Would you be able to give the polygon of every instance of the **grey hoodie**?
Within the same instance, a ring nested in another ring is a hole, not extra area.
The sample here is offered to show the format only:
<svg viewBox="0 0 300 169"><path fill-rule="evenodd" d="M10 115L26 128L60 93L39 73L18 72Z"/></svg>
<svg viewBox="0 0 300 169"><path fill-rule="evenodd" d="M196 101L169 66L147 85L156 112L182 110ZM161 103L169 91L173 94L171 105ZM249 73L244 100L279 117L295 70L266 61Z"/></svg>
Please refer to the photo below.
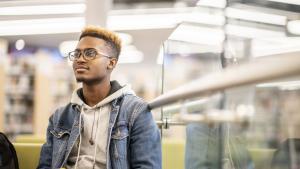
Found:
<svg viewBox="0 0 300 169"><path fill-rule="evenodd" d="M80 135L79 140L77 140L77 144L72 148L71 152L67 161L66 168L88 169L90 168L101 169L105 169L107 160L106 156L108 132L108 128L110 116L111 108L110 102L116 99L124 94L129 93L134 94L129 85L126 85L122 87L115 81L111 81L111 89L108 96L104 99L92 107L85 104L82 89L75 90L72 95L71 103L77 104L81 107L81 111L80 118L84 123L83 130Z"/></svg>

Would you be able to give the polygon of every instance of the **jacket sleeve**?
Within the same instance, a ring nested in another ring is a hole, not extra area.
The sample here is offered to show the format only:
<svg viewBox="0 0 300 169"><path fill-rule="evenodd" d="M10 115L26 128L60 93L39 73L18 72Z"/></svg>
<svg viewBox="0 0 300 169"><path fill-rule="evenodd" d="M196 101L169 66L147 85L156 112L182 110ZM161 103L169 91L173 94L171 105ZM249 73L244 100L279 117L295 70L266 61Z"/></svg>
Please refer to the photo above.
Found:
<svg viewBox="0 0 300 169"><path fill-rule="evenodd" d="M130 146L129 144L130 152L130 165L132 169L141 169L139 168L148 169L162 169L162 161L161 142L160 133L158 127L153 119L152 114L146 107L140 114L138 114L135 120L131 129L130 136Z"/></svg>
<svg viewBox="0 0 300 169"><path fill-rule="evenodd" d="M52 160L53 144L53 136L50 132L52 129L53 131L53 115L49 118L49 122L47 130L47 138L46 143L44 143L41 149L40 157L39 162L37 169L50 169L52 164Z"/></svg>

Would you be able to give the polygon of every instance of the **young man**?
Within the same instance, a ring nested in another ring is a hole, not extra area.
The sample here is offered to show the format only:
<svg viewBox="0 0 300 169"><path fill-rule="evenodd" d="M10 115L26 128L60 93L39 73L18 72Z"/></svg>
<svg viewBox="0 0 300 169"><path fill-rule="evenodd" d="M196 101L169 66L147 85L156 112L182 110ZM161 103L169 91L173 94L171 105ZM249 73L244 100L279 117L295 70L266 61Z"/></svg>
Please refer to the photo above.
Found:
<svg viewBox="0 0 300 169"><path fill-rule="evenodd" d="M95 26L87 26L81 33L78 44L75 50L69 53L69 58L73 63L73 69L77 82L82 82L82 87L74 92L70 103L64 107L60 108L50 117L47 132L47 142L43 145L38 168L54 168L95 169L161 169L161 147L160 134L146 103L141 99L133 94L135 93L127 86L120 86L118 82L114 81L110 81L110 76L117 63L121 48L121 41L115 33Z"/></svg>

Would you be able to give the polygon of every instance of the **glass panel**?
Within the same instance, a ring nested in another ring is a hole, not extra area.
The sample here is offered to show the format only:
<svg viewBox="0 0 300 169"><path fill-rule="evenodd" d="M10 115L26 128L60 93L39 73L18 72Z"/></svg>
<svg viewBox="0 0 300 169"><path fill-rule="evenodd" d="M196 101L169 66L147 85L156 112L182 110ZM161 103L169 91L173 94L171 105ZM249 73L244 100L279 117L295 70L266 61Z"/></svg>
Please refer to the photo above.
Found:
<svg viewBox="0 0 300 169"><path fill-rule="evenodd" d="M205 75L208 73L221 70L222 66L221 62L222 48L222 42L224 39L224 33L221 28L209 27L202 27L191 24L182 24L172 33L169 40L164 43L164 60L163 65L164 79L163 84L164 92L166 92ZM179 117L182 114L200 114L205 111L210 109L214 109L220 106L221 95L216 95L205 98L198 98L171 105L163 108L163 118L169 122L170 126L162 131L163 135L163 168L181 169L184 168L193 168L199 164L202 165L207 162L202 159L207 155L199 153L205 151L207 141L211 138L207 135L208 129L207 125L197 124L182 125L184 122L173 125L172 124L180 121ZM215 37L206 43L204 36L211 33L216 33ZM219 145L215 139L211 145L211 146L216 147L213 144ZM218 132L219 127L215 125L213 130ZM199 39L191 39L193 36ZM217 162L211 165L218 165L218 162ZM212 154L210 155L214 156L217 154Z"/></svg>
<svg viewBox="0 0 300 169"><path fill-rule="evenodd" d="M172 169L182 168L191 169L295 169L300 167L300 143L297 128L300 124L300 76L277 79L264 83L232 88L216 94L187 100L163 107L162 112L162 119L169 123L163 126L163 168ZM251 3L246 1L242 4L237 1L229 1L228 6L224 9L227 19L224 26L213 26L208 23L182 23L177 27L164 44L163 83L163 93L167 92L182 85L215 72L243 64L274 55L279 55L283 57L295 52L300 53L300 38L288 26L290 21L300 16L299 12L295 11L296 7L290 8L290 4L285 7L276 5L272 8L273 1L266 5L257 2ZM199 6L199 11L209 9L216 10L215 8ZM271 16L277 18L273 20L267 17ZM233 117L229 121L228 117Z"/></svg>

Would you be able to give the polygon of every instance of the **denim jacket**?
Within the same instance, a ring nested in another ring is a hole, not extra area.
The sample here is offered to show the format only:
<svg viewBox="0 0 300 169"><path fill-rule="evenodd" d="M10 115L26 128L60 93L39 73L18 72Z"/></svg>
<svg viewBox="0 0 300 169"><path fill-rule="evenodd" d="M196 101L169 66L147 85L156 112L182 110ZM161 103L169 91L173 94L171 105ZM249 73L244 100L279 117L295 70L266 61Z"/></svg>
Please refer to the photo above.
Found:
<svg viewBox="0 0 300 169"><path fill-rule="evenodd" d="M108 131L107 161L106 168L109 169L133 169L137 168L142 169L162 169L161 152L161 142L159 130L153 119L152 115L146 103L136 96L131 94L124 94L124 95L116 99L111 102L112 109L111 110ZM79 136L79 128L80 106L70 103L68 105L59 109L50 117L47 132L47 142L42 147L39 164L37 168L41 169L58 168L64 167L71 150Z"/></svg>

